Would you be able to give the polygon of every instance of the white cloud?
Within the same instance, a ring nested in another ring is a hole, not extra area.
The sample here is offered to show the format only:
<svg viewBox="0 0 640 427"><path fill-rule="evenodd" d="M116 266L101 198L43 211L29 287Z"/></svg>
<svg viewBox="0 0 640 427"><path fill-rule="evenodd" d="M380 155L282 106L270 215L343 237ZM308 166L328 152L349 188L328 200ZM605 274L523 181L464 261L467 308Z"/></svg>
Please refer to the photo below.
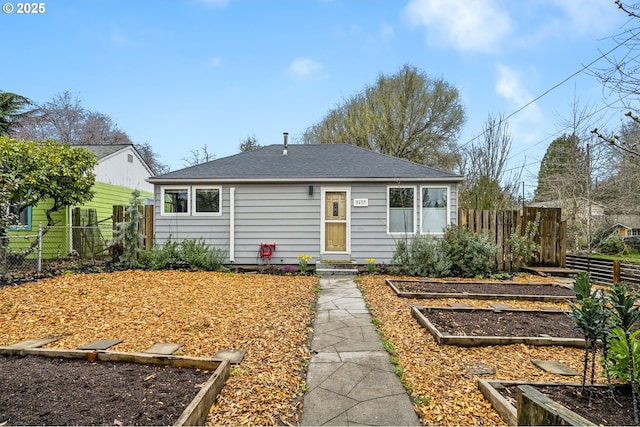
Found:
<svg viewBox="0 0 640 427"><path fill-rule="evenodd" d="M288 70L289 73L297 77L305 78L310 77L320 70L321 66L320 64L312 59L308 58L297 58L289 65Z"/></svg>
<svg viewBox="0 0 640 427"><path fill-rule="evenodd" d="M444 46L451 46L458 50L470 52L492 52L497 50L503 39L511 33L512 27L512 22L506 11L498 7L494 0L473 0L455 1L429 0L411 0L404 11L412 24L417 27L425 27L429 44L440 44Z"/></svg>
<svg viewBox="0 0 640 427"><path fill-rule="evenodd" d="M590 33L608 34L614 28L627 17L626 13L618 9L613 1L591 0L570 1L564 0L551 0L556 7L564 11L564 19L562 19L565 28L579 35Z"/></svg>
<svg viewBox="0 0 640 427"><path fill-rule="evenodd" d="M523 84L520 75L515 70L503 65L498 65L498 77L495 89L498 94L505 98L508 102L512 103L515 108L521 108L534 99L532 96ZM523 112L528 118L533 119L539 117L540 113L538 108L535 103L528 106Z"/></svg>
<svg viewBox="0 0 640 427"><path fill-rule="evenodd" d="M520 77L516 71L503 65L498 65L498 79L496 83L496 92L517 106L521 106L530 101L531 97L530 95L522 85Z"/></svg>

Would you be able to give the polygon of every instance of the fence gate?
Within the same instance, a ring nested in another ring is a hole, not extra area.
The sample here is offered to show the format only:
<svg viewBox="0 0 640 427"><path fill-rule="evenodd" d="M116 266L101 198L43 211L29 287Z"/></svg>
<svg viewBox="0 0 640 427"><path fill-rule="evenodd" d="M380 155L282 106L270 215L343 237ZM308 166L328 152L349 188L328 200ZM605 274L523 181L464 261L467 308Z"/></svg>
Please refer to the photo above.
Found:
<svg viewBox="0 0 640 427"><path fill-rule="evenodd" d="M521 236L526 228L527 223L535 221L536 216L540 213L540 220L537 233L534 240L541 247L534 259L529 262L530 265L565 267L566 263L566 222L561 221L561 208L540 208L528 207L523 210L502 211L484 210L469 210L459 209L458 214L458 225L470 231L487 235L491 241L499 247L496 256L496 266L499 271L511 271L515 268L513 264L515 260L509 240L511 234L518 230Z"/></svg>

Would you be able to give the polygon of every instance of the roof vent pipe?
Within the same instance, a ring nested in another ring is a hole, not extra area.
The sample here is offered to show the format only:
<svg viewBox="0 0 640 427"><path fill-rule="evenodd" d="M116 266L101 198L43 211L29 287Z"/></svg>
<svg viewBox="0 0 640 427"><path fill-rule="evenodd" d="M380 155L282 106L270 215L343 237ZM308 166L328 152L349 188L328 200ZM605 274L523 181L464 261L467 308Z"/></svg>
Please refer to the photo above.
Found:
<svg viewBox="0 0 640 427"><path fill-rule="evenodd" d="M289 133L285 132L283 134L284 139L284 143L283 156L285 156L287 155L288 141L288 134Z"/></svg>

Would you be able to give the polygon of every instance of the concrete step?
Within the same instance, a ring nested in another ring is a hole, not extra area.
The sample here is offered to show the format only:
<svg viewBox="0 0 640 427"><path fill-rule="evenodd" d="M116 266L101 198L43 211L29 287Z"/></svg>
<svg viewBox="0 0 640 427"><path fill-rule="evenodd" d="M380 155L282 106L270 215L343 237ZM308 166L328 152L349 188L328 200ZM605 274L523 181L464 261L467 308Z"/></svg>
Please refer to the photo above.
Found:
<svg viewBox="0 0 640 427"><path fill-rule="evenodd" d="M355 262L351 261L326 261L322 262L318 262L316 265L316 274L321 276L342 275L357 275L359 271Z"/></svg>

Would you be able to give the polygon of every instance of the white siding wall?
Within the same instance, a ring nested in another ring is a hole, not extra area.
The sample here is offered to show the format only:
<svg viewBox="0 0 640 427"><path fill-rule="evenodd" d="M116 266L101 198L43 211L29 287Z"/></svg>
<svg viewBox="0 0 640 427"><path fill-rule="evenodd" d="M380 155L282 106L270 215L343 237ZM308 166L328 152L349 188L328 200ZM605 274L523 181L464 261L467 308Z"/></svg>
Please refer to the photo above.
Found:
<svg viewBox="0 0 640 427"><path fill-rule="evenodd" d="M127 148L104 159L93 169L96 176L96 181L108 184L129 188L136 189L150 193L154 191L154 185L144 181L151 176L148 170L135 154L133 148ZM129 156L132 156L132 162L129 162Z"/></svg>
<svg viewBox="0 0 640 427"><path fill-rule="evenodd" d="M173 241L203 238L208 244L230 252L230 186L235 188L235 242L234 264L262 264L258 255L260 243L275 243L277 248L270 263L297 265L297 255L304 253L312 256L311 265L321 259L321 187L336 187L336 184L314 184L313 196L308 195L309 184L222 185L222 215L213 217L161 215L160 185L155 188L155 227L156 241L162 245L170 236ZM351 187L351 199L349 203L351 231L351 259L363 265L365 258L375 257L377 262L390 263L397 241L401 236L387 234L387 185L396 183L359 183L340 187ZM452 223L457 224L457 189L455 184L451 184L449 209ZM368 207L353 207L353 199L368 199Z"/></svg>

